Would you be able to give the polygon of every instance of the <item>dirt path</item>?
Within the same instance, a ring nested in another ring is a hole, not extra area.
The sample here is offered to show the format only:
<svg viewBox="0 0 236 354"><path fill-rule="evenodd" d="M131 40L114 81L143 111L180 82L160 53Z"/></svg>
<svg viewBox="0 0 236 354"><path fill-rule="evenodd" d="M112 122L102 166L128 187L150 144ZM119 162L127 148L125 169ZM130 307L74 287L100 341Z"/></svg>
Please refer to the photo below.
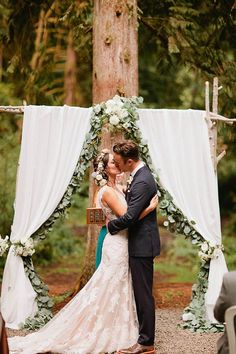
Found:
<svg viewBox="0 0 236 354"><path fill-rule="evenodd" d="M163 282L165 281L164 277L155 271L154 280L153 292L155 299L156 308L182 308L186 307L189 303L191 298L191 293L192 283L173 283ZM58 296L73 290L78 279L78 274L72 271L69 276L65 274L52 273L48 275L42 277L48 286L49 290L51 296ZM57 309L59 308L57 305Z"/></svg>

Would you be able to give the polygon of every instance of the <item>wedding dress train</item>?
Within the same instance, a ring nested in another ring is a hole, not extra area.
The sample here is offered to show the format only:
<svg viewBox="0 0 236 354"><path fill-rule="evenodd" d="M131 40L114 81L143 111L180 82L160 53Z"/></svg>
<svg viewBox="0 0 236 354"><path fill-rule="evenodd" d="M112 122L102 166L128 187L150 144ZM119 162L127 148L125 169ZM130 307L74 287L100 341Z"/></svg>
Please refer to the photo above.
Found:
<svg viewBox="0 0 236 354"><path fill-rule="evenodd" d="M136 343L138 336L138 324L132 286L131 276L128 263L128 246L127 231L123 231L115 235L107 234L103 246L102 260L99 267L84 288L44 327L36 333L29 334L25 337L17 337L9 338L10 353L17 353L32 354L50 352L68 354L97 354L103 352L111 353ZM106 186L101 188L98 194L99 203L109 220L116 218L110 209L104 206L101 201ZM117 190L117 197L126 204L123 194Z"/></svg>

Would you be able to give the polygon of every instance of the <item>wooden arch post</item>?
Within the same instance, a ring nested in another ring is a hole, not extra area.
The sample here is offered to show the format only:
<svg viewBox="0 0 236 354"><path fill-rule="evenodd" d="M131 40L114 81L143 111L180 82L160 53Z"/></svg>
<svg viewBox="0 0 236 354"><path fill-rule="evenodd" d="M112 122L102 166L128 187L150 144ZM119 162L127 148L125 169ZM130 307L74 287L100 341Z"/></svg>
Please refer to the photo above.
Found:
<svg viewBox="0 0 236 354"><path fill-rule="evenodd" d="M138 33L137 10L137 0L94 0L93 25L93 103L95 104L109 99L116 95L129 97L134 95L138 95ZM89 225L86 252L82 274L77 288L80 289L85 285L93 273L95 266L95 252L99 228L95 226ZM101 142L101 148L111 148L114 143L122 137L119 135L111 136L104 127ZM89 199L91 205L94 198L95 188L94 182L90 178Z"/></svg>

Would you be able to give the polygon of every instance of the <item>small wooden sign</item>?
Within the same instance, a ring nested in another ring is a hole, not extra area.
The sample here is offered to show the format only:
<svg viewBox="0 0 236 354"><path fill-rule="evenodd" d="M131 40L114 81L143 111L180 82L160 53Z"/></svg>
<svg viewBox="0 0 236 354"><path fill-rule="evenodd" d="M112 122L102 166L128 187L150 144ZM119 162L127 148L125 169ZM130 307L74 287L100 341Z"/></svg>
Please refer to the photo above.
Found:
<svg viewBox="0 0 236 354"><path fill-rule="evenodd" d="M87 224L95 224L104 225L106 220L105 216L101 208L97 208L93 207L95 208L88 208L86 209L87 219Z"/></svg>

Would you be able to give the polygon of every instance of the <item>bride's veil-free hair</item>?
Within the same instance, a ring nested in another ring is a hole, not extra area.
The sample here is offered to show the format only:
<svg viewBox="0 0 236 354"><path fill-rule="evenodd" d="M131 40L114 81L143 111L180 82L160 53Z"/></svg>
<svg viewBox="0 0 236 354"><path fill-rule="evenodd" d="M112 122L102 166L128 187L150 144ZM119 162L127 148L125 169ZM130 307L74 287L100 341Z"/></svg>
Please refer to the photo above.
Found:
<svg viewBox="0 0 236 354"><path fill-rule="evenodd" d="M103 149L100 154L99 153L95 159L94 158L93 164L94 172L97 172L98 168L99 161L100 162L102 162L103 166L102 177L107 180L108 180L108 175L105 171L109 161L109 156L111 152L107 149ZM102 155L103 153L103 157Z"/></svg>

